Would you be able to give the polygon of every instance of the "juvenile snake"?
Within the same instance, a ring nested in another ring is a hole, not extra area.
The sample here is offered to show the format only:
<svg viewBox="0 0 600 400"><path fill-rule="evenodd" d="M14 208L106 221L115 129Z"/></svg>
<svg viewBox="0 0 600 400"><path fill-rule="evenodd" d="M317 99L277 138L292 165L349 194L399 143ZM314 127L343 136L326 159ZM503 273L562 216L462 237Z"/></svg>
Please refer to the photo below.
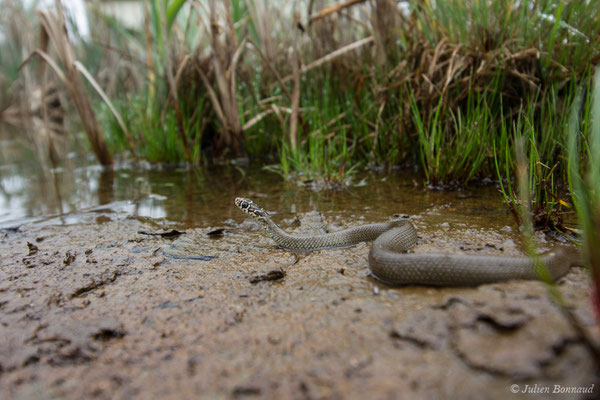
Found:
<svg viewBox="0 0 600 400"><path fill-rule="evenodd" d="M368 258L371 272L378 279L391 285L405 285L409 284L443 286L471 286L514 279L537 279L531 258L522 256L517 257L484 255L474 255L435 253L405 253L418 242L417 231L409 220L396 220L388 222L362 225L331 233L308 235L290 235L273 222L268 213L251 200L237 197L235 201L236 206L253 218L281 248L292 251L308 251L349 246L361 242L373 241ZM564 275L573 264L579 264L579 253L574 248L558 246L540 255L541 259L545 264L554 279Z"/></svg>

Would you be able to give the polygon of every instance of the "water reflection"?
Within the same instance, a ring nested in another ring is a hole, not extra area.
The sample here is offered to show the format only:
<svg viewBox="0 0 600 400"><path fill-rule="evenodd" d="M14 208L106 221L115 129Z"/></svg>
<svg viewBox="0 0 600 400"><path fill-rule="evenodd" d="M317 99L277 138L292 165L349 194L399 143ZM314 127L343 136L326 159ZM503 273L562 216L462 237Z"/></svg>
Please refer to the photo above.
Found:
<svg viewBox="0 0 600 400"><path fill-rule="evenodd" d="M448 220L464 221L482 226L503 226L512 222L495 187L491 186L460 192L437 192L424 189L419 183L421 178L413 175L365 173L354 181L359 182L364 179L365 185L359 185L340 192L332 191L315 192L283 182L279 176L262 170L259 165L246 167L176 168L126 164L109 169L90 164L90 160L75 156L67 158L62 167L54 169L43 168L36 160L34 153L10 140L3 140L0 163L0 229L31 221L52 219L52 223L77 223L79 215L101 211L153 220L160 225L176 224L183 228L219 225L228 219L242 220L244 216L233 206L233 197L240 196L251 197L268 210L278 211L277 219L290 217L298 213L317 210L334 219L341 216L351 220L384 220L394 213L417 214L432 212L447 216Z"/></svg>

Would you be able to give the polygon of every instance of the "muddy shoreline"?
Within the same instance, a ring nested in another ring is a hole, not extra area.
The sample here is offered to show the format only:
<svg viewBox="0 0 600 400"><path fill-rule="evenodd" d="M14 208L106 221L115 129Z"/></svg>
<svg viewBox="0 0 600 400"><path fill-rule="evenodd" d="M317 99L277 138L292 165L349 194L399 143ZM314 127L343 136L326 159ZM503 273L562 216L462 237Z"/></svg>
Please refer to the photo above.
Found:
<svg viewBox="0 0 600 400"><path fill-rule="evenodd" d="M81 223L68 225L32 224L1 232L0 334L4 339L0 345L0 397L9 399L144 398L447 398L591 398L598 395L595 367L583 344L548 297L540 282L517 281L466 288L389 287L368 276L368 243L344 249L319 251L300 256L274 248L272 242L248 223L193 229L183 235L199 252L217 256L209 261L175 259L163 253L174 241L137 232L158 230L156 225L135 218L104 215L100 223ZM415 220L423 229L424 252L429 242L468 251L517 252L514 234L488 229L462 228L443 244L439 244L450 224L429 225L426 216ZM588 276L582 268L575 268L559 282L560 290L591 334L599 337L589 298ZM593 394L543 393L556 387L592 388ZM225 230L216 238L205 235L218 227Z"/></svg>

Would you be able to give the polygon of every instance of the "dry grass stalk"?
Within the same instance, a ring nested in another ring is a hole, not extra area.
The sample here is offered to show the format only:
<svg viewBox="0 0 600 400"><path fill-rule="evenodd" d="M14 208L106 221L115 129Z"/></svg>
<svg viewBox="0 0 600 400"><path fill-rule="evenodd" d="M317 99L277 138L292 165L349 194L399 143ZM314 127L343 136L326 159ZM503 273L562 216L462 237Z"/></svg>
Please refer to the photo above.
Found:
<svg viewBox="0 0 600 400"><path fill-rule="evenodd" d="M4 40L11 43L17 54L11 56L15 58L23 59L27 57L29 49L33 48L36 41L35 30L31 24L29 19L21 7L17 6L16 2L12 0L4 0L2 11L0 14L0 24L3 28ZM20 74L20 86L19 90L9 90L5 93L7 98L1 99L6 104L12 104L12 113L16 118L19 113L14 109L21 106L23 112L27 110L27 106L23 104L16 105L17 102L24 103L26 99L23 99L35 86L29 70L23 70ZM8 89L9 84L8 77L3 81ZM10 54L2 54L2 58L10 58ZM28 114L25 112L22 115Z"/></svg>
<svg viewBox="0 0 600 400"><path fill-rule="evenodd" d="M46 98L46 93L45 64L41 63L39 68L40 94L40 101L42 116L42 127L36 131L43 133L43 139L45 142L43 146L35 146L39 149L43 148L47 149L50 161L53 167L57 166L60 160L59 157L53 136L51 127L49 125L48 110ZM41 38L41 45L44 50L48 48L49 36L42 31Z"/></svg>
<svg viewBox="0 0 600 400"><path fill-rule="evenodd" d="M337 58L349 52L359 48L366 45L371 44L375 42L375 38L373 36L369 36L369 37L356 41L330 53L325 56L318 59L307 65L301 67L300 73L303 74L322 65L332 61ZM293 79L293 74L291 74L282 79L281 82L285 83Z"/></svg>
<svg viewBox="0 0 600 400"><path fill-rule="evenodd" d="M84 129L87 134L94 152L99 162L103 165L110 165L114 162L108 149L94 112L83 81L75 64L76 60L73 49L67 34L64 13L60 0L56 0L57 15L50 12L38 12L42 25L42 48L36 50L23 62L22 66L29 62L34 55L38 55L51 66L65 86L80 116ZM51 40L65 69L64 73L48 54L46 49Z"/></svg>
<svg viewBox="0 0 600 400"><path fill-rule="evenodd" d="M178 67L176 72L174 81L175 85L175 88L179 87L179 84L183 74L184 70L191 58L190 54L185 54Z"/></svg>
<svg viewBox="0 0 600 400"><path fill-rule="evenodd" d="M510 49L513 44L508 41L500 44L495 48L485 51L462 44L451 43L447 38L442 38L433 48L422 37L409 44L406 58L386 75L386 80L382 82L380 88L382 92L393 91L400 87L409 87L424 113L431 111L438 103L441 96L447 107L453 109L464 103L470 93L484 91L492 79L502 72L512 78L505 80L501 89L505 99L506 115L510 115L512 107L519 108L521 99L528 94L532 95L536 93L541 83L536 68L539 63L540 52L536 49L532 48L512 52ZM514 97L514 105L509 101Z"/></svg>
<svg viewBox="0 0 600 400"><path fill-rule="evenodd" d="M264 118L274 112L273 109L268 109L264 111L263 111L256 115L246 122L242 128L245 131L249 129L255 125L259 122Z"/></svg>
<svg viewBox="0 0 600 400"><path fill-rule="evenodd" d="M18 82L12 82L0 72L0 122L5 122L16 126L22 130L28 143L32 143L41 163L46 166L49 160L54 167L65 156L67 143L64 128L64 101L58 88L52 80L47 82L43 62L37 71L37 80L33 78L28 69L22 69ZM35 31L23 7L11 0L5 0L3 4L0 20L5 36L2 46L5 50L9 50L11 54L2 54L0 58L6 57L5 64L10 65L14 61L26 58L31 48L35 47L36 40Z"/></svg>
<svg viewBox="0 0 600 400"><path fill-rule="evenodd" d="M344 9L348 8L357 4L365 2L367 0L350 0L343 3L339 3L326 8L320 11L316 14L309 16L309 25L315 21L323 18L331 14L336 13Z"/></svg>
<svg viewBox="0 0 600 400"><path fill-rule="evenodd" d="M273 64L267 56L263 54L259 46L254 43L251 39L248 44L252 45L262 59L264 63L271 72L275 77L279 84L281 89L291 102L292 96L288 89L284 83L280 75L277 71Z"/></svg>
<svg viewBox="0 0 600 400"><path fill-rule="evenodd" d="M75 66L86 78L102 99L107 105L123 131L123 133L129 145L129 147L135 159L138 160L138 157L136 149L130 133L120 114L116 109L106 94L101 87L85 67L85 66L78 61L75 61Z"/></svg>
<svg viewBox="0 0 600 400"><path fill-rule="evenodd" d="M155 95L155 79L154 64L152 54L152 36L150 28L150 15L148 2L144 2L144 24L146 40L146 57L147 63L148 85L148 104L147 113L151 113L151 105L154 99Z"/></svg>
<svg viewBox="0 0 600 400"><path fill-rule="evenodd" d="M207 76L199 65L199 60L197 60L196 68L206 88L213 107L222 126L220 141L217 146L221 149L230 150L234 156L245 156L245 149L243 131L239 115L239 108L236 93L236 69L246 44L245 39L238 45L235 36L235 31L229 2L225 3L225 14L226 27L222 28L218 23L217 12L217 6L215 0L210 1L210 25L208 31L212 51L211 62L217 86L217 91L212 87ZM226 39L224 44L219 38L221 30L225 32ZM199 7L195 2L194 6ZM199 10L199 15L203 12Z"/></svg>
<svg viewBox="0 0 600 400"><path fill-rule="evenodd" d="M397 53L397 47L396 43L397 37L397 19L398 9L397 2L392 0L375 0L373 6L373 11L371 14L371 23L374 36L376 38L377 48L376 60L379 65L383 65L390 61L393 65L399 60L395 60Z"/></svg>
<svg viewBox="0 0 600 400"><path fill-rule="evenodd" d="M256 28L260 43L264 49L258 51L267 65L271 66L274 62L276 57L276 51L270 36L274 30L273 28L272 21L273 9L268 9L264 0L246 0L247 9ZM270 68L272 73L274 71ZM258 49L258 46L254 46Z"/></svg>

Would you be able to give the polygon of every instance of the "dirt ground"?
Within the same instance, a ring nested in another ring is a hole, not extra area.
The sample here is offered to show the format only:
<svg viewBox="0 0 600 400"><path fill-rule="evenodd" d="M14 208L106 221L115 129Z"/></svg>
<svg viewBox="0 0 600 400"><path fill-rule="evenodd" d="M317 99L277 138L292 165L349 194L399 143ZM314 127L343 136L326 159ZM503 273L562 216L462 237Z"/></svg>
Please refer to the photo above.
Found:
<svg viewBox="0 0 600 400"><path fill-rule="evenodd" d="M138 233L158 231L157 226L137 219L100 214L85 222L61 225L50 222L27 225L0 232L0 399L182 399L186 398L395 399L465 399L598 398L600 393L595 365L582 342L549 299L545 288L540 282L516 281L470 288L389 287L368 276L368 244L300 255L280 250L251 223L224 221L221 233L209 228L190 231L175 240ZM414 219L423 237L422 251L431 251L426 246L453 247L459 251L509 253L516 251L514 232L467 228L453 222L438 224L427 230L427 217ZM575 268L558 284L561 291L591 335L600 337L590 302L588 277L582 268ZM182 259L171 257L183 248L212 260Z"/></svg>

